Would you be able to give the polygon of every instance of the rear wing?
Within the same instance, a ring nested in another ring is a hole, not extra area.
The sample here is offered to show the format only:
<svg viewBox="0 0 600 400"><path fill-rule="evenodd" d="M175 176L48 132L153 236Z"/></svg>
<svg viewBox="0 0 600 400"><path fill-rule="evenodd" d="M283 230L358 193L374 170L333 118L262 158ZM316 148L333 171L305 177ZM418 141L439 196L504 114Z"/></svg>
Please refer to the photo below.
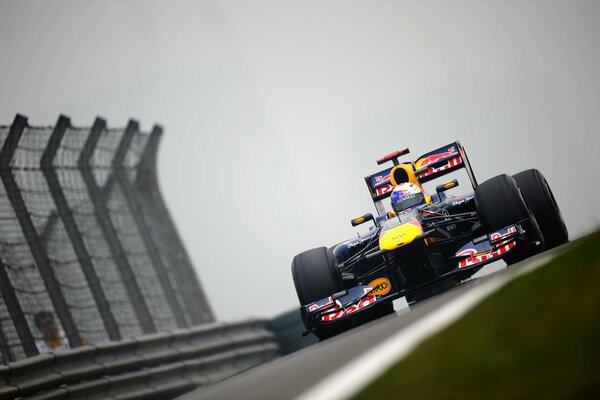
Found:
<svg viewBox="0 0 600 400"><path fill-rule="evenodd" d="M405 162L403 164L412 166L418 181L422 184L438 178L461 168L465 168L474 189L478 185L466 153L460 142L457 141L450 144L424 154L417 158L416 162ZM390 167L364 178L379 215L383 215L386 211L381 201L390 196L393 188L390 178L390 173L395 166L399 164L397 158L400 156L408 153L408 149L392 153L377 160L378 165L391 160L395 165Z"/></svg>
<svg viewBox="0 0 600 400"><path fill-rule="evenodd" d="M421 156L413 163L416 173L426 168L428 170L417 175L418 179L420 183L424 183L445 175L461 168L465 168L473 186L477 187L477 182L472 171L468 158L464 149L461 144L457 141L448 145L432 151Z"/></svg>
<svg viewBox="0 0 600 400"><path fill-rule="evenodd" d="M393 167L389 167L389 168L371 175L364 178L376 208L379 215L385 214L385 209L381 201L390 196L392 191L393 187L390 181L390 173Z"/></svg>

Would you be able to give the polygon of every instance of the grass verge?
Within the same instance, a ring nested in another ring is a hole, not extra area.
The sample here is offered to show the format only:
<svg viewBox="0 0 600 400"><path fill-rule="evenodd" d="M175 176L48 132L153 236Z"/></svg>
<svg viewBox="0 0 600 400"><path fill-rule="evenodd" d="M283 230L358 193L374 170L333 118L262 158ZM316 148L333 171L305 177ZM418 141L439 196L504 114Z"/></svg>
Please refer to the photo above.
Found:
<svg viewBox="0 0 600 400"><path fill-rule="evenodd" d="M495 399L518 398L575 398L579 399L600 398L600 232L596 232L572 243L572 247L546 265L511 282L483 301L457 322L423 342L408 356L398 363L357 395L354 399L435 399L478 398Z"/></svg>

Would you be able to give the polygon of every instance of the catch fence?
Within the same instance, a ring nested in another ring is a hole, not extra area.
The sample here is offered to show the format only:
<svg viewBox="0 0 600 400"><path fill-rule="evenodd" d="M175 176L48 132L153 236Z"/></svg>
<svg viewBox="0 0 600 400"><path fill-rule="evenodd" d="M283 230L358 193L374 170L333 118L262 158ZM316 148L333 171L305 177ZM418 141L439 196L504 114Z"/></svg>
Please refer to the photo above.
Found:
<svg viewBox="0 0 600 400"><path fill-rule="evenodd" d="M108 128L105 121L98 117L89 128L73 127L68 117L60 116L55 127L31 127L25 117L17 114L12 125L0 127L0 294L0 362L5 363L37 355L43 347L44 329L53 324L64 336L69 347L106 342L178 328L185 328L214 321L213 314L160 193L156 173L157 152L163 130L156 125L151 132L141 132L136 121L131 120L125 128Z"/></svg>

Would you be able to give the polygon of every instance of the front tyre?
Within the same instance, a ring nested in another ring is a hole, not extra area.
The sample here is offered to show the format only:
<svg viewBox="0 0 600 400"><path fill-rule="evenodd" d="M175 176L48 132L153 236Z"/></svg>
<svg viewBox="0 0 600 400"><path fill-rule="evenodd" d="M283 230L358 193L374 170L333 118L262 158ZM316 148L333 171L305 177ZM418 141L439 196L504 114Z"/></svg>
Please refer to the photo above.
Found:
<svg viewBox="0 0 600 400"><path fill-rule="evenodd" d="M536 218L543 236L546 250L556 247L564 243L568 242L568 232L558 205L546 180L542 173L536 169L529 169L521 172L513 176L527 204Z"/></svg>
<svg viewBox="0 0 600 400"><path fill-rule="evenodd" d="M307 305L332 295L342 290L341 280L333 252L324 246L306 251L297 255L292 262L292 274L296 291L301 305ZM335 335L348 328L344 324L330 323L316 329L315 334L318 338L322 340Z"/></svg>
<svg viewBox="0 0 600 400"><path fill-rule="evenodd" d="M504 258L505 262L510 265L536 254L544 249L544 239L534 215L528 207L514 179L504 173L488 180L475 188L475 200L478 213L482 224L486 232L490 233L520 222L526 220L526 234L530 245L520 249L516 248ZM539 247L530 242L540 241Z"/></svg>

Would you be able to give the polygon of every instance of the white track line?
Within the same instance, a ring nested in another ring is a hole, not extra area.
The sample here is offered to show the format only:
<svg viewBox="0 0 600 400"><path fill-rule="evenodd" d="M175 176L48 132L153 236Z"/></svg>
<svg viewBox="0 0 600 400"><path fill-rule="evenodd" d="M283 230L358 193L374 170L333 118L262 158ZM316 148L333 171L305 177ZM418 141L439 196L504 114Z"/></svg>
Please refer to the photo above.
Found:
<svg viewBox="0 0 600 400"><path fill-rule="evenodd" d="M512 273L498 276L471 289L405 328L357 358L331 375L324 379L296 398L296 400L323 400L346 399L357 393L396 363L408 355L418 344L456 321L485 298L514 279L539 267L555 257L555 253L540 258L521 268L513 270Z"/></svg>

